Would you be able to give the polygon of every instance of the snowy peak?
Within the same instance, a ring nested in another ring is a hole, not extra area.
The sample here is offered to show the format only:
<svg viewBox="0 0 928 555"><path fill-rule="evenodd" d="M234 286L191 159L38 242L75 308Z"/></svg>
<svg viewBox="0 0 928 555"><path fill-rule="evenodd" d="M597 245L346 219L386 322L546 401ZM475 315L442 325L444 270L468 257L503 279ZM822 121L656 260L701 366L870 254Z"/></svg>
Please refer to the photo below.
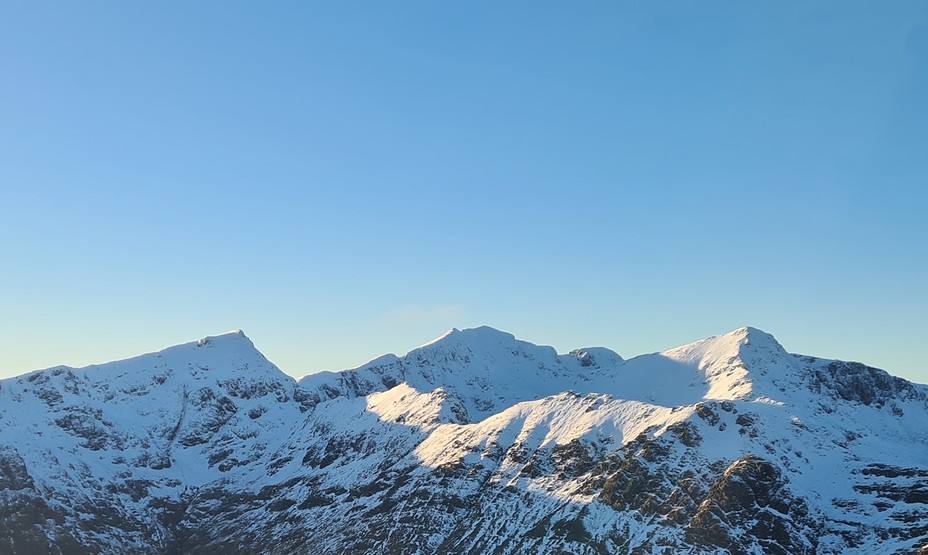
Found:
<svg viewBox="0 0 928 555"><path fill-rule="evenodd" d="M770 394L765 377L769 371L785 380L792 371L790 356L772 335L753 327L742 327L717 337L712 337L663 352L661 356L688 365L695 366L698 373L703 376L706 387L705 399L747 399Z"/></svg>
<svg viewBox="0 0 928 555"><path fill-rule="evenodd" d="M470 418L483 418L518 401L536 399L566 390L570 387L569 371L552 347L540 346L516 339L514 335L486 326L462 330L453 329L438 339L408 353L395 363L401 374L394 379L407 383L422 393L444 387L449 397L461 401ZM359 373L370 371L381 373L377 367L359 369Z"/></svg>
<svg viewBox="0 0 928 555"><path fill-rule="evenodd" d="M241 331L213 336L132 359L77 370L61 367L0 381L0 553L304 553L614 553L794 553L804 555L858 553L928 553L928 452L928 390L864 365L788 354L771 335L749 327L666 351L625 360L606 348L579 349L563 355L487 327L452 331L404 356L383 356L353 370L313 374L297 384L264 358Z"/></svg>
<svg viewBox="0 0 928 555"><path fill-rule="evenodd" d="M776 360L788 356L787 352L774 336L761 330L750 327L743 327L721 336L727 340L737 342L739 354L744 361L766 361Z"/></svg>
<svg viewBox="0 0 928 555"><path fill-rule="evenodd" d="M245 334L242 329L237 329L213 336L206 336L197 341L197 346L206 346L218 344L233 344L233 342L244 342L254 348L254 344Z"/></svg>
<svg viewBox="0 0 928 555"><path fill-rule="evenodd" d="M402 357L380 357L359 368L343 372L309 375L299 382L316 403L337 397L357 397L387 390L403 382L420 393L427 393L442 387L447 403L459 405L453 412L457 420L478 421L518 402L539 399L573 389L592 391L596 389L590 382L597 376L611 373L621 357L606 349L596 348L559 357L553 347L537 345L517 339L512 334L484 326L465 330L453 329L437 339L413 350Z"/></svg>
<svg viewBox="0 0 928 555"><path fill-rule="evenodd" d="M240 330L234 330L226 333L204 337L198 340L173 346L159 351L124 360L81 368L92 380L97 373L102 375L148 373L160 368L169 369L176 375L188 375L195 379L213 379L218 380L242 377L272 379L293 380L265 358L249 338Z"/></svg>
<svg viewBox="0 0 928 555"><path fill-rule="evenodd" d="M32 473L37 486L57 487L65 498L85 499L90 478L104 482L129 476L152 492L173 496L181 485L194 486L217 479L217 473L229 476L253 471L247 463L282 442L293 421L305 410L296 397L296 383L265 358L242 332L237 331L205 338L125 360L80 368L57 367L0 382L0 442L11 446L31 469L43 469L59 457L87 456L75 472L62 475Z"/></svg>
<svg viewBox="0 0 928 555"><path fill-rule="evenodd" d="M745 357L755 359L764 357L785 355L786 351L772 335L758 329L750 327L742 327L717 337L712 337L689 344L665 351L661 354L673 359L688 362L712 363L719 360Z"/></svg>
<svg viewBox="0 0 928 555"><path fill-rule="evenodd" d="M693 405L704 400L748 400L780 390L780 383L769 384L763 374L782 364L785 368L773 370L785 380L792 358L772 336L758 329L747 327L660 353L625 360L615 352L602 347L578 349L559 356L553 348L519 340L512 334L486 326L464 330L455 329L401 357L384 356L354 370L308 376L299 383L319 402L342 396L357 397L385 391L403 382L423 394L443 387L450 399L457 399L466 409L467 420L477 421L516 403L540 399L566 391L588 394L604 394L665 407Z"/></svg>
<svg viewBox="0 0 928 555"><path fill-rule="evenodd" d="M243 378L293 382L293 380L265 358L241 330L235 330L227 333L207 337L126 359L78 368L59 366L31 372L9 380L21 384L44 383L67 389L63 381L77 379L83 383L106 389L110 388L131 390L146 389L153 385L161 385L167 382L177 384L193 384L197 382L212 382Z"/></svg>
<svg viewBox="0 0 928 555"><path fill-rule="evenodd" d="M446 357L470 360L476 357L482 359L482 363L492 374L496 371L503 373L521 366L524 360L538 361L539 369L543 366L551 369L553 374L588 374L597 370L613 369L623 362L623 358L613 351L604 347L590 347L573 350L563 355L558 355L552 347L538 345L517 339L513 334L487 326L461 330L454 328L435 340L409 352L404 358L408 359L425 360L437 357Z"/></svg>
<svg viewBox="0 0 928 555"><path fill-rule="evenodd" d="M514 335L488 326L479 327L461 330L457 328L453 328L437 338L407 353L406 357L413 356L420 351L447 351L460 350L473 352L488 351L497 351L501 349L510 349L520 344L527 345L531 344L517 340Z"/></svg>

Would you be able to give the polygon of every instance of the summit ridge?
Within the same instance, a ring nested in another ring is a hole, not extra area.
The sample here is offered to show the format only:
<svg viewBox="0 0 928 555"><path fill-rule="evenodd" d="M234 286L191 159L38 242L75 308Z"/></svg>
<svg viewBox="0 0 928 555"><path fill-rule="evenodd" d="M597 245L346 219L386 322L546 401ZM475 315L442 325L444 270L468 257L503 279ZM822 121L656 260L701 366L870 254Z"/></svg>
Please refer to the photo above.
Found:
<svg viewBox="0 0 928 555"><path fill-rule="evenodd" d="M863 364L790 354L769 334L749 326L668 350L627 359L601 346L560 353L487 326L450 332L401 356L385 355L351 370L313 374L295 381L267 360L240 329L125 360L77 369L61 366L0 381L0 553L400 553L614 553L805 554L928 553L928 389Z"/></svg>

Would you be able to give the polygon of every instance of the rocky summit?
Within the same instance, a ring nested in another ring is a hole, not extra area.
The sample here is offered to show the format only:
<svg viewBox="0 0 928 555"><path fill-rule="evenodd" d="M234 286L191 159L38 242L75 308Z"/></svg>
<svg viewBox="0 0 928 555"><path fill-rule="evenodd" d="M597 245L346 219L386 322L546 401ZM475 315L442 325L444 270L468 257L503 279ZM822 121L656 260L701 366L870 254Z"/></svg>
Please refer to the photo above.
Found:
<svg viewBox="0 0 928 555"><path fill-rule="evenodd" d="M212 337L128 360L79 369L57 367L0 381L0 554L332 554L750 554L928 554L928 389L863 364L790 354L770 335L749 327L659 353L625 359L606 348L584 348L563 355L488 327L452 332L401 357L387 355L351 371L316 373L296 382L270 363L241 331Z"/></svg>

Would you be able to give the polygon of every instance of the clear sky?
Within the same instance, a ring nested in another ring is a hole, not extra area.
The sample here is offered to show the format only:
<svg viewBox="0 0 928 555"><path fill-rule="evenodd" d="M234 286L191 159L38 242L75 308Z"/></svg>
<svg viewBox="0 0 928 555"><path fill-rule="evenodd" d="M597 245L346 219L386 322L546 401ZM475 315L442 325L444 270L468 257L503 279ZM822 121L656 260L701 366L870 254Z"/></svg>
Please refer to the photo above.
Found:
<svg viewBox="0 0 928 555"><path fill-rule="evenodd" d="M404 352L451 328L490 325L562 350L603 344L627 356L660 350L749 324L774 334L788 350L866 362L919 382L928 383L928 2L815 2L88 2L5 2L0 5L0 377L58 364L78 366L130 356L241 327L270 359L291 375L352 367L385 352Z"/></svg>

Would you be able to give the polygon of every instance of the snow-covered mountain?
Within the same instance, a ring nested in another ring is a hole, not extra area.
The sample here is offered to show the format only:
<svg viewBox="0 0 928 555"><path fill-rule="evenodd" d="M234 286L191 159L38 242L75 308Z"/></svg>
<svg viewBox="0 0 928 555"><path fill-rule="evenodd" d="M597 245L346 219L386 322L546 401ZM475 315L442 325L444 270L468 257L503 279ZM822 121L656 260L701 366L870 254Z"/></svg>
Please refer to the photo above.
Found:
<svg viewBox="0 0 928 555"><path fill-rule="evenodd" d="M768 334L750 327L659 353L626 360L606 348L579 349L563 355L487 327L452 332L401 357L386 355L354 370L310 375L296 383L271 363L238 331L123 361L79 369L57 367L0 381L0 553L403 553L577 553L714 553L721 554L928 553L928 389L861 364L789 354Z"/></svg>

